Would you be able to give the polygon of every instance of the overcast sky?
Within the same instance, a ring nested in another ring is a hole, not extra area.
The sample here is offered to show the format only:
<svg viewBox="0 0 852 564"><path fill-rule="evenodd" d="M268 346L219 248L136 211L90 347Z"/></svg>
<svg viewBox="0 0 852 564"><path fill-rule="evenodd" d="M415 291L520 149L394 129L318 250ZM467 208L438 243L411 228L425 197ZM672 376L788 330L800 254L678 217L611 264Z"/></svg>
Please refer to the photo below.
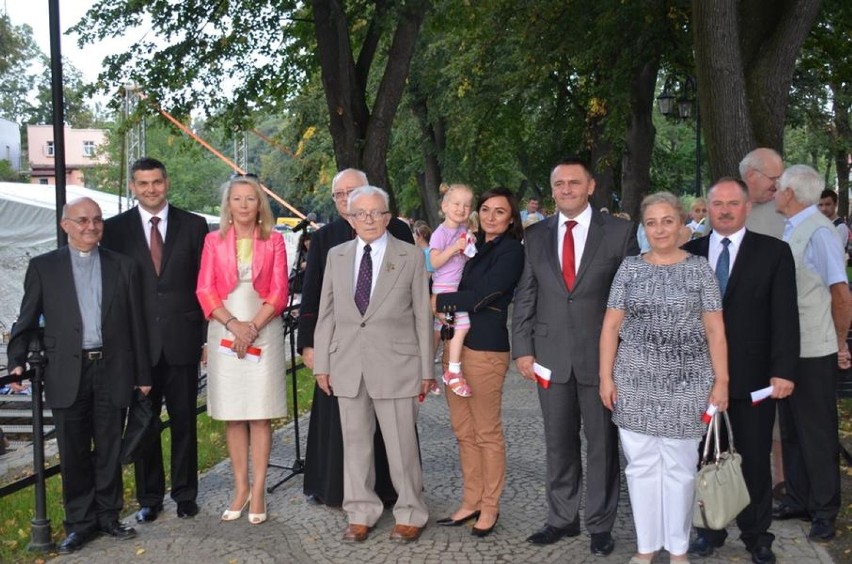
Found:
<svg viewBox="0 0 852 564"><path fill-rule="evenodd" d="M82 72L86 81L94 81L99 73L103 59L106 55L120 52L133 42L122 38L105 41L97 45L88 45L82 50L76 46L77 35L68 36L63 33L77 23L91 6L95 3L95 0L58 0L60 15L61 48L63 56ZM5 10L13 25L29 24L32 28L35 41L45 54L50 55L49 17L49 0L0 0L0 10ZM137 33L141 37L142 31Z"/></svg>

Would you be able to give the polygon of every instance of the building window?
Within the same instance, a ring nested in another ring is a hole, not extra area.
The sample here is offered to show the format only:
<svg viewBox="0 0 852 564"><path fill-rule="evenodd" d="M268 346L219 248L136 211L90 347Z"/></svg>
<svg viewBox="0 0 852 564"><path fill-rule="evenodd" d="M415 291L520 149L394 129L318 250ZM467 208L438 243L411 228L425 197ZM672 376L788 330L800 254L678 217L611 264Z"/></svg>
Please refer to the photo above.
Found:
<svg viewBox="0 0 852 564"><path fill-rule="evenodd" d="M89 157L93 157L95 153L95 141L83 141L83 155Z"/></svg>
<svg viewBox="0 0 852 564"><path fill-rule="evenodd" d="M55 155L55 149L54 142L52 141L47 141L45 147L45 155L49 157L54 157Z"/></svg>
<svg viewBox="0 0 852 564"><path fill-rule="evenodd" d="M45 178L40 178L39 180L39 184L42 185L48 185L49 181L49 179Z"/></svg>

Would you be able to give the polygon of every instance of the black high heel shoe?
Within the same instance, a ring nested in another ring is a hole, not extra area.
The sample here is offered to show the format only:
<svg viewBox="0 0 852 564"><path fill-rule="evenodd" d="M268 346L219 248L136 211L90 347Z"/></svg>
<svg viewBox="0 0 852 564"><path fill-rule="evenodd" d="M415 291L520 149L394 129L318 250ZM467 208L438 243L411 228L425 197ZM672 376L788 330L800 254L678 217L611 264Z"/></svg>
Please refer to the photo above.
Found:
<svg viewBox="0 0 852 564"><path fill-rule="evenodd" d="M475 511L470 514L459 519L454 519L451 517L443 518L436 521L436 524L440 526L449 526L456 527L461 525L471 520L477 519L480 515L480 511Z"/></svg>
<svg viewBox="0 0 852 564"><path fill-rule="evenodd" d="M499 513L498 513L493 524L487 529L482 529L478 528L474 525L471 531L471 535L481 538L488 536L492 533L499 519Z"/></svg>

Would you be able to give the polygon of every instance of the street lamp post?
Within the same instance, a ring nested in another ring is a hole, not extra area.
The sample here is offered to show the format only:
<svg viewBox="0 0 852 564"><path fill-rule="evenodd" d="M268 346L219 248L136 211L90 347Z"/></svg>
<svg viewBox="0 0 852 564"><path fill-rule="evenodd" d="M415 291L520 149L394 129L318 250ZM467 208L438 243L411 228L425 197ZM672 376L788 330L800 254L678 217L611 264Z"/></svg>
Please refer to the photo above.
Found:
<svg viewBox="0 0 852 564"><path fill-rule="evenodd" d="M661 114L668 118L678 118L685 121L692 117L694 108L696 141L695 164L695 194L698 198L702 195L701 176L701 125L698 99L697 80L689 74L685 80L679 83L680 97L676 98L672 91L672 83L676 82L671 76L667 78L662 92L657 98L658 108Z"/></svg>

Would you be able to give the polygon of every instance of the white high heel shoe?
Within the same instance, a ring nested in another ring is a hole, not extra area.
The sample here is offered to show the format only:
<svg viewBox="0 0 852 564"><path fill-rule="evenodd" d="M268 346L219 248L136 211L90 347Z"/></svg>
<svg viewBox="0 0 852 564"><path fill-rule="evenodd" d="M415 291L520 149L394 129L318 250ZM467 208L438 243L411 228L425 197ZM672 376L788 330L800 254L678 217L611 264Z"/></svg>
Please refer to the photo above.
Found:
<svg viewBox="0 0 852 564"><path fill-rule="evenodd" d="M249 512L248 517L249 522L253 525L257 525L261 524L267 520L266 506L264 502L264 511L261 513L253 513Z"/></svg>
<svg viewBox="0 0 852 564"><path fill-rule="evenodd" d="M251 499L251 494L249 494L246 500L241 509L235 511L228 509L224 511L221 517L221 521L233 521L237 520L241 517L243 512L249 504Z"/></svg>

